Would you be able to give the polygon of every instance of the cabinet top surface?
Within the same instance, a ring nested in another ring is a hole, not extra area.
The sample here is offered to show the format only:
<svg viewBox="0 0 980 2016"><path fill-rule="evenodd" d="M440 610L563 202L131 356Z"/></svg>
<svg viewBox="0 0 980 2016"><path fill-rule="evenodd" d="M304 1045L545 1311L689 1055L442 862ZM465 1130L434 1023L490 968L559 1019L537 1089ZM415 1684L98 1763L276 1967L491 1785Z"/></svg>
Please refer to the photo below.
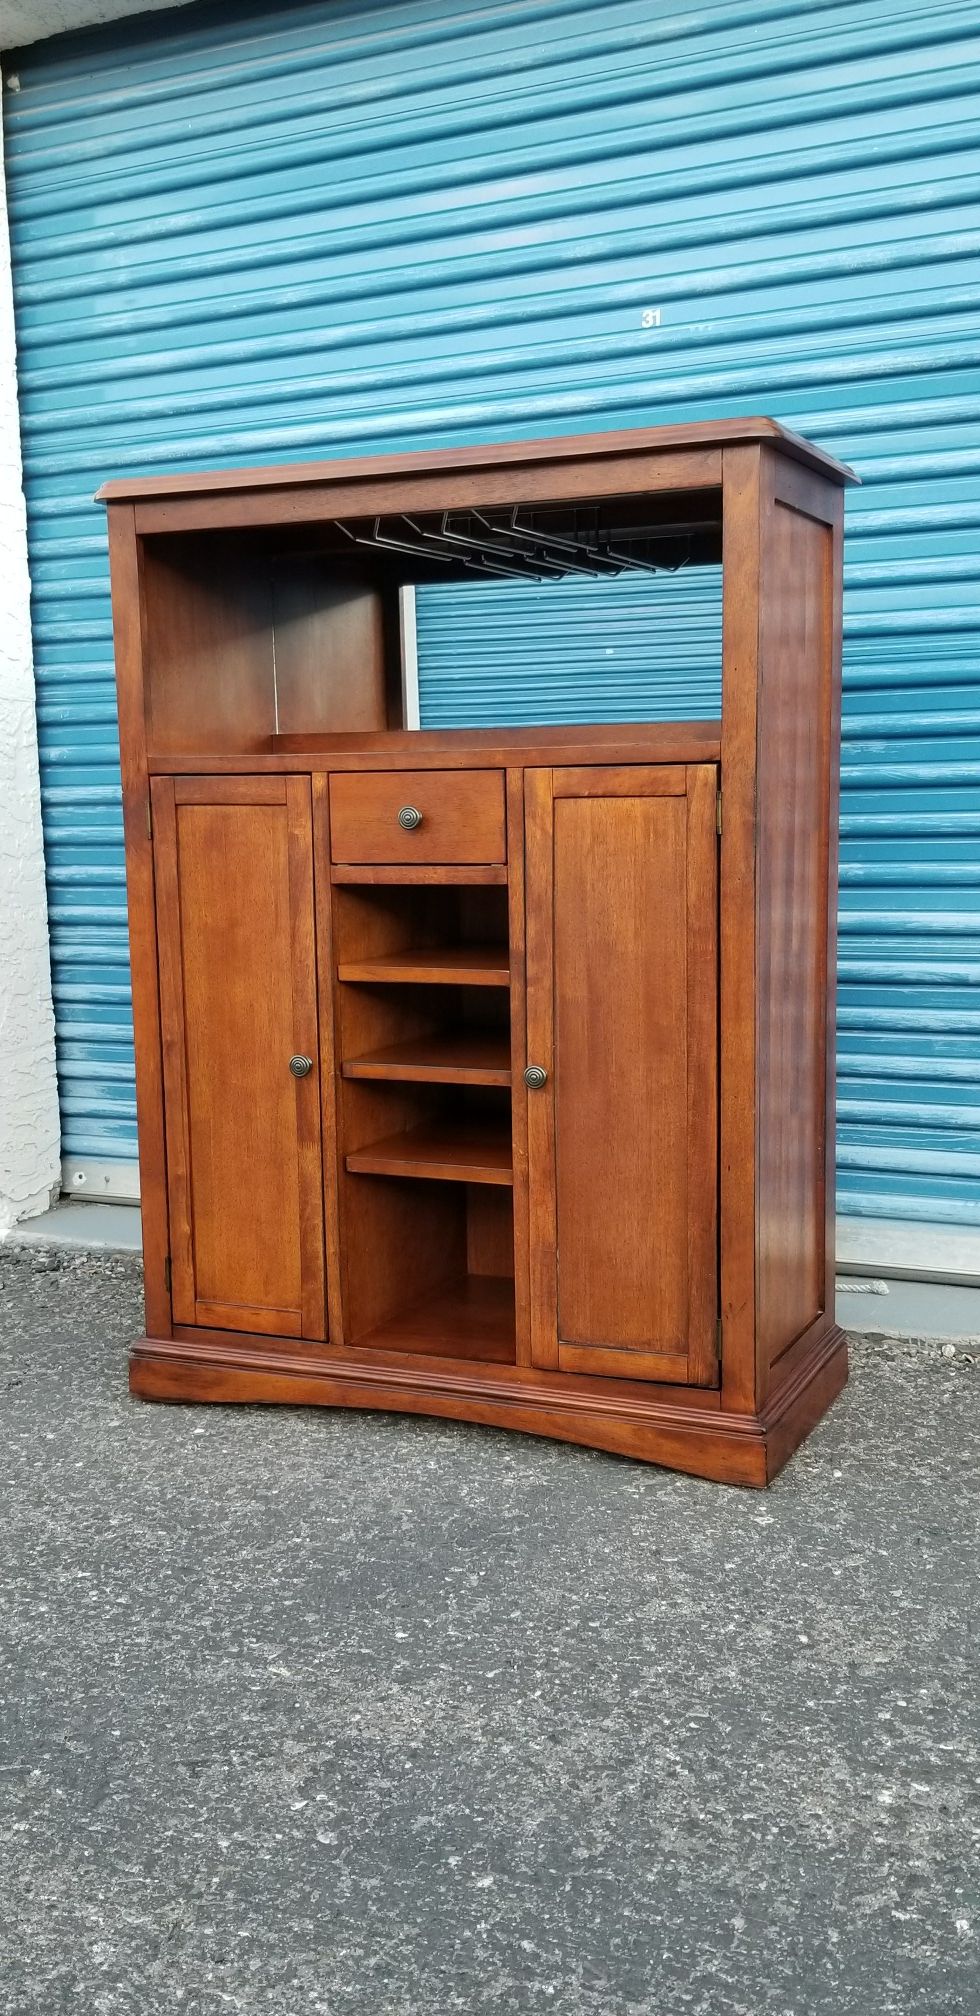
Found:
<svg viewBox="0 0 980 2016"><path fill-rule="evenodd" d="M217 470L183 474L146 475L104 482L95 496L108 503L247 492L251 493L344 483L366 478L445 472L447 476L472 470L526 466L530 464L600 463L605 456L647 456L686 450L707 450L763 442L843 486L860 481L850 468L769 417L745 417L603 433L477 445L388 456Z"/></svg>

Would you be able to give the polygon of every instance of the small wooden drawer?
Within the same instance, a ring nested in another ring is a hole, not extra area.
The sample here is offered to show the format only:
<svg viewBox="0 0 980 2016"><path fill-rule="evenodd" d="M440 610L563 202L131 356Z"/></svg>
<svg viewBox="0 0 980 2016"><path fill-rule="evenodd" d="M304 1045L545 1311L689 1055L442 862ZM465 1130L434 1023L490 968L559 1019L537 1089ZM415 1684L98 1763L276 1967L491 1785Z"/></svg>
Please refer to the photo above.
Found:
<svg viewBox="0 0 980 2016"><path fill-rule="evenodd" d="M374 864L494 864L506 861L506 834L503 772L490 770L472 771L405 771L331 775L330 783L331 860L335 863Z"/></svg>

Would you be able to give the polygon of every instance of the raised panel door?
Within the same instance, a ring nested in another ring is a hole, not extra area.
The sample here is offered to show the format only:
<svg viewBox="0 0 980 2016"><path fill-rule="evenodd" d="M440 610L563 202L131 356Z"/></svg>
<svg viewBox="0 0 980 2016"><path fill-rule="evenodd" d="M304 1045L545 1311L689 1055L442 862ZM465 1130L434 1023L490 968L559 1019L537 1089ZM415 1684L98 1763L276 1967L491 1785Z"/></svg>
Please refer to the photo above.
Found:
<svg viewBox="0 0 980 2016"><path fill-rule="evenodd" d="M717 783L714 765L537 770L526 775L528 1060L548 1072L546 1082L527 1094L532 1293L532 1356L538 1365L581 1373L705 1384L717 1381Z"/></svg>
<svg viewBox="0 0 980 2016"><path fill-rule="evenodd" d="M307 778L156 779L152 791L163 1053L173 1313L176 1323L322 1340L324 1336L324 1259L310 784Z"/></svg>

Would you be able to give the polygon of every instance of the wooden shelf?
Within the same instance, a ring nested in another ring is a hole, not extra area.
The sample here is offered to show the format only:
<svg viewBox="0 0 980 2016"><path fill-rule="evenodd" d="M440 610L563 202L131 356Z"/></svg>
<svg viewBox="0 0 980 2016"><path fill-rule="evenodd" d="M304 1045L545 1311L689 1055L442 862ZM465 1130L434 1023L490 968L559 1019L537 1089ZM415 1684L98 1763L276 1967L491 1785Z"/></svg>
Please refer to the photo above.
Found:
<svg viewBox="0 0 980 2016"><path fill-rule="evenodd" d="M391 1044L344 1062L342 1072L344 1078L507 1087L511 1084L510 1047L507 1032L464 1031L449 1033L444 1032Z"/></svg>
<svg viewBox="0 0 980 2016"><path fill-rule="evenodd" d="M393 1135L346 1155L346 1168L350 1173L387 1175L499 1185L513 1184L512 1156L509 1130L496 1126L430 1124Z"/></svg>
<svg viewBox="0 0 980 2016"><path fill-rule="evenodd" d="M470 1275L452 1283L387 1321L366 1337L357 1339L357 1347L514 1364L516 1358L515 1293L512 1278Z"/></svg>
<svg viewBox="0 0 980 2016"><path fill-rule="evenodd" d="M344 885L433 886L465 886L506 885L508 877L507 866L502 864L459 866L433 865L403 866L370 866L346 864L335 864L330 871L332 883Z"/></svg>
<svg viewBox="0 0 980 2016"><path fill-rule="evenodd" d="M385 982L510 987L509 955L505 946L461 946L424 948L340 963L338 967L338 979L347 982Z"/></svg>

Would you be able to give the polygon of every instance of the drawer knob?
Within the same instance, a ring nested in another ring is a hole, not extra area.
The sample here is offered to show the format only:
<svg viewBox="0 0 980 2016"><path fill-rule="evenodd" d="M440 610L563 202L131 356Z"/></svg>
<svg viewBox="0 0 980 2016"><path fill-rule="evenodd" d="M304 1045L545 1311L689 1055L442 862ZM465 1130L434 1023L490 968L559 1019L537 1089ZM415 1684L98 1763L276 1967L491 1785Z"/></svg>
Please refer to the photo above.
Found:
<svg viewBox="0 0 980 2016"><path fill-rule="evenodd" d="M292 1075L298 1079L304 1078L310 1074L313 1068L311 1057L301 1054L294 1054L289 1061L289 1069Z"/></svg>
<svg viewBox="0 0 980 2016"><path fill-rule="evenodd" d="M423 817L422 812L416 807L409 804L400 808L397 815L398 823L401 828L407 831L415 831L421 826Z"/></svg>
<svg viewBox="0 0 980 2016"><path fill-rule="evenodd" d="M530 1089L542 1089L548 1081L548 1071L540 1065L528 1065L523 1072L524 1083Z"/></svg>

